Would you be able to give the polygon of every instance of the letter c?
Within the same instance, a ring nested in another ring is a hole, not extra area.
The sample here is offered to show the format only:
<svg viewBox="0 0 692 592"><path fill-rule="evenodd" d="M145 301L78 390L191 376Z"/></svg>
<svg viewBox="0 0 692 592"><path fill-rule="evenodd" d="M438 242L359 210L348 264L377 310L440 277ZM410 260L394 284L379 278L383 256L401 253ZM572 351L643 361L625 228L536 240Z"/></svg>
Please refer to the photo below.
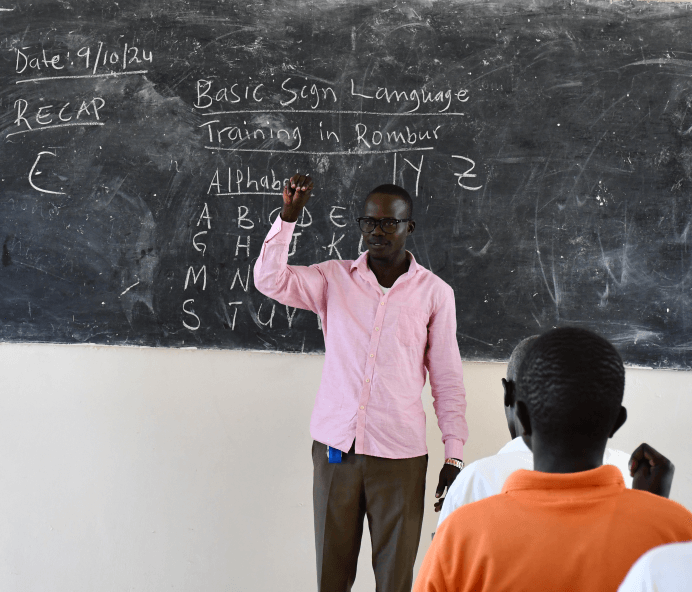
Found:
<svg viewBox="0 0 692 592"><path fill-rule="evenodd" d="M35 189L40 192L59 195L66 193L60 192L48 190L40 188L34 184L33 179L34 172L42 155L49 155L56 156L56 154L52 152L46 151L41 151L38 155L32 167L28 177L29 182L31 186ZM40 174L40 171L36 173L36 174Z"/></svg>

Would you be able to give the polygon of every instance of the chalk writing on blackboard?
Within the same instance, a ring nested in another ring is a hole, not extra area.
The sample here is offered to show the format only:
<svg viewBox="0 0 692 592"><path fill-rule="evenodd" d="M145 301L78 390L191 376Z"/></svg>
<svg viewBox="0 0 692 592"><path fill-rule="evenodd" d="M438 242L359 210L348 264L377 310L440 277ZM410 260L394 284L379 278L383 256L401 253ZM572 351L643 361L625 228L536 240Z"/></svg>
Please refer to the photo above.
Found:
<svg viewBox="0 0 692 592"><path fill-rule="evenodd" d="M412 195L418 197L426 153L435 151L444 131L446 118L463 118L465 112L454 110L470 101L471 95L466 88L393 88L365 80L358 88L352 78L345 88L306 82L315 77L308 74L302 84L294 77L287 77L278 85L269 81L235 82L225 85L211 79L199 78L194 85L196 95L194 106L205 119L199 126L207 150L219 153L229 153L241 156L237 167L213 168L206 195L220 198L280 196L289 173L278 174L273 166L263 169L244 163L242 157L256 155L295 155L360 159L384 156L392 157L392 178L396 183L398 167L409 166L415 173ZM328 219L334 230L325 234L325 244L319 245L324 259L343 258L346 245L346 207L333 203L329 208ZM464 155L449 154L448 158L449 174L463 190L478 191L483 187L477 179L476 160ZM273 329L276 321L276 303L260 303L260 307L252 315L255 322L265 329ZM249 290L251 265L233 271L230 291L239 298ZM256 227L249 205L238 205L236 221L238 229L250 232ZM298 242L312 223L311 213L307 209L303 214L289 248L289 259L296 253ZM229 304L227 324L234 330L243 301L234 298ZM355 99L369 106L355 110L348 108L348 101ZM186 299L182 312L188 317L194 300ZM277 207L270 212L266 223L271 224L281 208ZM286 309L286 322L290 329L295 314ZM333 117L340 121L338 130L330 127ZM358 253L363 253L362 238L359 238ZM199 329L200 322L197 316L195 330ZM184 319L184 327L192 328Z"/></svg>
<svg viewBox="0 0 692 592"><path fill-rule="evenodd" d="M117 3L71 2L14 3L0 8L0 307L0 340L213 347L315 352L324 349L319 322L312 313L279 305L255 291L251 270L270 225L279 213L283 183L298 170L313 175L317 188L288 246L290 264L309 265L328 258L355 259L364 249L355 219L366 192L385 181L404 186L413 197L417 226L407 245L418 261L452 286L457 300L457 336L464 359L505 360L519 339L557 324L580 324L600 331L619 347L627 363L688 368L692 366L690 267L692 263L692 133L689 45L692 17L688 5L591 2L427 3L412 6L396 2L303 4L169 1L158 8L139 0Z"/></svg>

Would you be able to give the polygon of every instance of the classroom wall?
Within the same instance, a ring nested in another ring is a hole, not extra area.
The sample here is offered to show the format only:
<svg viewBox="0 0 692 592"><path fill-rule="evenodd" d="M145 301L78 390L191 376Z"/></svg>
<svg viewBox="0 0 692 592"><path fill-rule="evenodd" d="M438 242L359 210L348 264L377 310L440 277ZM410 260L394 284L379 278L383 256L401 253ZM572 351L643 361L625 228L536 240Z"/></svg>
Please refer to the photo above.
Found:
<svg viewBox="0 0 692 592"><path fill-rule="evenodd" d="M309 419L323 361L323 356L137 348L1 344L2 376L0 383L0 591L90 592L168 590L303 592L315 589ZM692 508L692 373L628 369L625 400L631 416L613 443L628 452L645 439L666 454L678 465L671 497ZM465 458L467 462L495 452L508 438L501 403L503 364L466 363L465 367L470 435ZM428 389L423 394L429 419L428 440L430 455L425 520L418 562L422 559L436 525L434 491L443 455ZM355 591L374 590L366 529Z"/></svg>

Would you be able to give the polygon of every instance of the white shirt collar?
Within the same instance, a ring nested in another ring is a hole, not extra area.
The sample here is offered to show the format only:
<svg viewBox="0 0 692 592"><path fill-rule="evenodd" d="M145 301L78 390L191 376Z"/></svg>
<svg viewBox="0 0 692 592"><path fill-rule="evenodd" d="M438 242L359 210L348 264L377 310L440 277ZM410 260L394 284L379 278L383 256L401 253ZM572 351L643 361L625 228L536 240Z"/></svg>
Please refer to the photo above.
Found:
<svg viewBox="0 0 692 592"><path fill-rule="evenodd" d="M504 446L498 451L498 454L514 452L531 452L530 450L521 437L516 437Z"/></svg>

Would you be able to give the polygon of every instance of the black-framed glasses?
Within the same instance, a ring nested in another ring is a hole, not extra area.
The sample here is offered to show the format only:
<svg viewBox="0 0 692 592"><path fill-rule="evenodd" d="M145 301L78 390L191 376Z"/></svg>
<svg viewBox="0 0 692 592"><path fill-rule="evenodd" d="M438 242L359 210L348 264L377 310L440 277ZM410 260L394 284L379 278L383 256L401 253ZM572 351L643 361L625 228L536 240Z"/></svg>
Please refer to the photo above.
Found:
<svg viewBox="0 0 692 592"><path fill-rule="evenodd" d="M388 218L378 219L370 217L360 217L356 219L362 232L372 233L378 225L385 234L392 234L396 232L399 223L411 221L411 218L403 219Z"/></svg>

